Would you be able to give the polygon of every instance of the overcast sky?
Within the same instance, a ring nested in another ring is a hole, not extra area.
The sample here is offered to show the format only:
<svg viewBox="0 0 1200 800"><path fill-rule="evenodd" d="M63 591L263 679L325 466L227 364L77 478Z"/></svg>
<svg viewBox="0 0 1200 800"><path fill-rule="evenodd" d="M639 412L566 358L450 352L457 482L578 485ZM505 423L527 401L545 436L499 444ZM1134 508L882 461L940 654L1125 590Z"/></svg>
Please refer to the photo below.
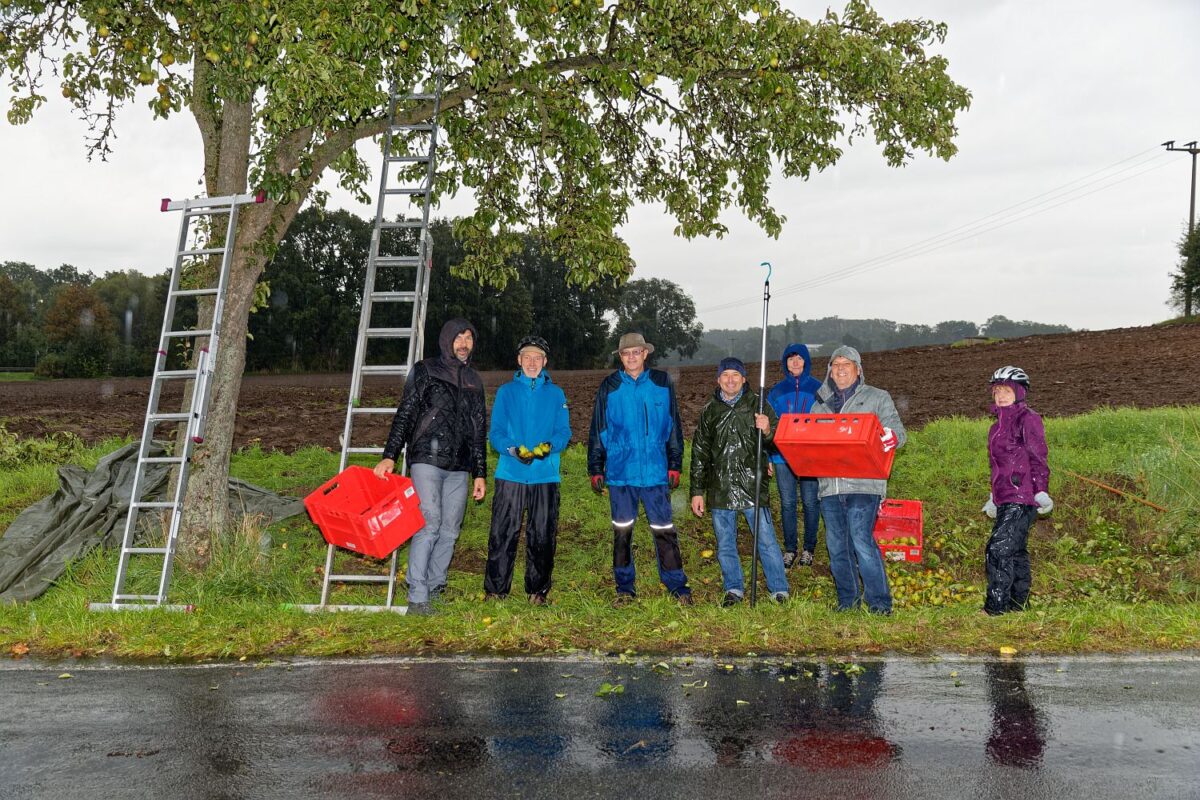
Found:
<svg viewBox="0 0 1200 800"><path fill-rule="evenodd" d="M748 327L761 321L761 260L774 263L772 322L792 316L883 317L916 324L963 318L981 323L995 314L1095 329L1152 323L1172 315L1164 305L1188 211L1191 157L1158 146L1167 139L1184 143L1200 137L1196 82L1200 74L1200 4L1192 0L1018 0L1006 2L943 0L877 0L875 7L885 18L926 17L948 22L947 55L952 77L973 92L972 107L960 117L959 154L948 163L922 155L902 169L888 169L873 142L855 142L837 166L810 179L775 182L771 197L789 221L780 239L773 241L735 212L726 215L731 233L722 240L682 241L671 236L675 223L654 207L638 209L623 231L638 265L636 276L672 279L692 294L705 327ZM156 273L170 265L179 216L158 212L159 197L186 197L199 192L200 143L190 115L155 123L141 101L120 116L114 154L107 163L85 161L84 128L51 88L52 102L28 125L14 128L0 118L0 150L4 155L0 200L0 260L26 261L46 269L66 262L97 273L132 267ZM367 217L374 211L335 191L333 204ZM830 4L795 0L788 5L811 19ZM441 213L462 213L461 198Z"/></svg>

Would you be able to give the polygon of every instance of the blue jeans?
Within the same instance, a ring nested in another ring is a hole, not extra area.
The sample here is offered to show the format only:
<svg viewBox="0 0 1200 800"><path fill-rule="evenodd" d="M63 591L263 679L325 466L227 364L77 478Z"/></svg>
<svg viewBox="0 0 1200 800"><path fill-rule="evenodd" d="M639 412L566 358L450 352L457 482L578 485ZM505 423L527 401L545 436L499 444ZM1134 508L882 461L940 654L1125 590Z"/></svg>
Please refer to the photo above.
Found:
<svg viewBox="0 0 1200 800"><path fill-rule="evenodd" d="M426 524L410 539L406 579L409 603L428 602L431 589L446 584L450 564L465 512L470 476L466 471L448 471L429 464L415 463L410 467L410 476L420 501L420 508Z"/></svg>
<svg viewBox="0 0 1200 800"><path fill-rule="evenodd" d="M877 494L842 494L823 497L820 503L826 531L826 543L836 590L839 610L848 610L861 604L864 598L870 611L878 613L891 612L892 600L883 559L872 533L881 499Z"/></svg>
<svg viewBox="0 0 1200 800"><path fill-rule="evenodd" d="M737 549L737 510L727 509L710 509L717 542L718 560L721 569L724 591L744 596L744 583L741 563ZM761 507L758 543L758 555L767 584L768 591L772 594L789 591L781 553L774 531L769 510ZM751 536L753 533L753 507L740 511L750 526Z"/></svg>
<svg viewBox="0 0 1200 800"><path fill-rule="evenodd" d="M818 482L816 478L797 477L786 463L780 464L773 464L777 486L779 491L784 543L784 550L790 552L798 552L798 532L797 515L798 505L802 507L804 526L804 551L815 552L817 543L820 518L820 507L818 497Z"/></svg>

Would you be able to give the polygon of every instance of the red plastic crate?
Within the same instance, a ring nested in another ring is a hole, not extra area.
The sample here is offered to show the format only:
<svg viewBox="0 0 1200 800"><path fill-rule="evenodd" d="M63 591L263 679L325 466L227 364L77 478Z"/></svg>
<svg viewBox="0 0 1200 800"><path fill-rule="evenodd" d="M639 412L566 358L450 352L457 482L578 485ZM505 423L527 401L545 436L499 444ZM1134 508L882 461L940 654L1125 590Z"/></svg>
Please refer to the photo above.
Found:
<svg viewBox="0 0 1200 800"><path fill-rule="evenodd" d="M810 477L888 479L895 455L895 450L884 453L881 441L882 427L875 414L786 414L781 417L773 442L795 474Z"/></svg>
<svg viewBox="0 0 1200 800"><path fill-rule="evenodd" d="M873 535L885 559L894 561L921 562L923 546L923 513L921 501L913 500L885 499L882 504L873 531Z"/></svg>
<svg viewBox="0 0 1200 800"><path fill-rule="evenodd" d="M371 469L359 466L351 466L307 496L304 501L307 510L328 543L376 558L383 558L389 555L425 525L419 506L419 499L410 479L401 475L390 474L382 480L376 477Z"/></svg>

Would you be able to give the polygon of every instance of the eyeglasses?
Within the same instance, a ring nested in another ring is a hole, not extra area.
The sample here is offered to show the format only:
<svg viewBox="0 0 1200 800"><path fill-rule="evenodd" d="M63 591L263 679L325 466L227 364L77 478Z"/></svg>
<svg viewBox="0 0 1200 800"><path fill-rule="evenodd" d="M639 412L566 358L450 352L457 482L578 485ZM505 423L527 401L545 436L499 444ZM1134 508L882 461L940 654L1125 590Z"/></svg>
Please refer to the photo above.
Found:
<svg viewBox="0 0 1200 800"><path fill-rule="evenodd" d="M844 370L853 368L857 369L857 365L852 362L835 362L831 364L831 369L836 370Z"/></svg>

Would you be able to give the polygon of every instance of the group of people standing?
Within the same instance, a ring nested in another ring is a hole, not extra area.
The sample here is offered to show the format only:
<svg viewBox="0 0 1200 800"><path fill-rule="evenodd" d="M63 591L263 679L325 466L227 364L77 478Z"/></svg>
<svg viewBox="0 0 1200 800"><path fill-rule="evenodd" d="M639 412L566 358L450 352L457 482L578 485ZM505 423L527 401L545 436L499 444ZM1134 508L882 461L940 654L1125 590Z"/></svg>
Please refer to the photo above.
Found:
<svg viewBox="0 0 1200 800"><path fill-rule="evenodd" d="M495 476L484 588L487 599L502 599L510 593L521 528L526 532L524 591L533 605L545 605L552 583L559 508L560 456L571 440L567 400L546 371L551 349L543 338L528 335L518 343L516 375L499 388L488 425L481 377L469 364L477 333L469 321L454 318L444 325L439 338L440 354L417 363L407 381L376 474L383 478L404 450L426 524L411 540L406 576L409 614L432 614L432 602L444 589L468 494L481 501L486 493L487 442L500 454ZM784 375L762 403L747 384L747 369L741 360L727 357L718 364L714 394L702 411L692 442L689 491L691 511L698 517L711 515L723 585L722 606L735 606L745 598L744 577L737 549L738 516L744 516L753 531L758 512L758 553L770 597L780 603L789 599L788 568L814 564L819 521L824 518L827 551L840 611L864 606L872 613L891 614L892 600L882 556L872 534L887 481L798 475L771 444L782 413L872 413L880 419L884 452L905 445L906 432L889 393L865 383L860 353L847 345L834 350L824 382L812 377L809 350L802 344L791 344L780 357ZM596 394L588 436L587 465L592 490L609 497L613 535L614 606L621 607L637 600L632 542L640 507L653 536L659 580L681 605L694 604L672 516L671 493L680 486L685 449L675 387L666 372L646 366L655 346L638 333L626 333L618 343L621 368L604 378ZM1006 587L992 588L992 547L989 543L989 614L1023 607L1028 591L1028 555L1019 563L1032 515L1003 508L1013 493L992 489L1008 537L995 549L1009 576ZM768 497L771 476L779 489L784 539L782 550L775 534ZM1031 411L1021 416L1021 425L1041 424ZM1044 492L1048 470L1029 485Z"/></svg>

